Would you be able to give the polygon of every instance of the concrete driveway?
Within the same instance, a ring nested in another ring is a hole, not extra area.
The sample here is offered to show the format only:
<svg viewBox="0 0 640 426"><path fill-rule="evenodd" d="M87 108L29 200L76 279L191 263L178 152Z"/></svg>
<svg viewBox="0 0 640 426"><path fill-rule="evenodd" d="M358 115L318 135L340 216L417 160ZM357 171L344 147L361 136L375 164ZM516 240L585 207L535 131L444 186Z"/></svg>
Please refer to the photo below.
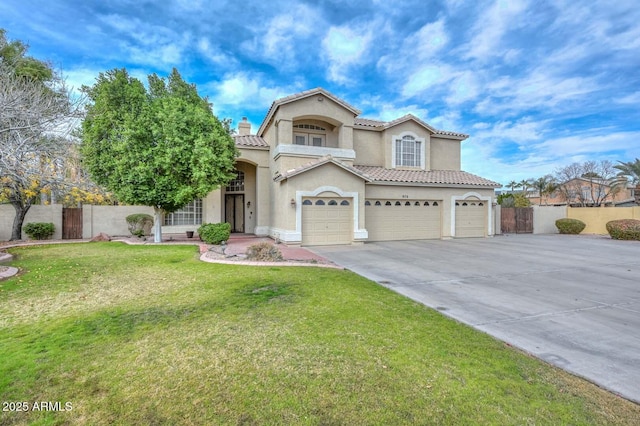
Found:
<svg viewBox="0 0 640 426"><path fill-rule="evenodd" d="M508 235L485 239L471 239L369 243L359 246L314 247L315 252L357 273L532 354L636 402L640 401L640 241L616 241L599 236L537 235Z"/></svg>

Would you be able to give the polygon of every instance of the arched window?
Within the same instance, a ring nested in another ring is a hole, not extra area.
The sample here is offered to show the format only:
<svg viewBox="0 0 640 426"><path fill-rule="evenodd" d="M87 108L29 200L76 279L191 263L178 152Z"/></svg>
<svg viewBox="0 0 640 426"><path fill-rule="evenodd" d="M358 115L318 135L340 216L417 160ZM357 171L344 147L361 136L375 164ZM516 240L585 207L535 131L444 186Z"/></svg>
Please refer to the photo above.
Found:
<svg viewBox="0 0 640 426"><path fill-rule="evenodd" d="M326 146L326 128L312 124L304 123L297 123L293 125L294 133L294 144L299 145L317 146L318 147Z"/></svg>
<svg viewBox="0 0 640 426"><path fill-rule="evenodd" d="M414 205L416 206L420 206L420 202L418 201L416 201Z"/></svg>
<svg viewBox="0 0 640 426"><path fill-rule="evenodd" d="M345 206L346 206L350 205L349 201L345 200L342 200L340 204L340 205Z"/></svg>
<svg viewBox="0 0 640 426"><path fill-rule="evenodd" d="M370 206L371 205L370 201L366 200L368 201L365 201L365 206Z"/></svg>
<svg viewBox="0 0 640 426"><path fill-rule="evenodd" d="M328 203L328 205L333 206L337 205L337 201L335 200L330 200Z"/></svg>
<svg viewBox="0 0 640 426"><path fill-rule="evenodd" d="M325 202L322 200L317 200L315 203L315 205L325 205Z"/></svg>
<svg viewBox="0 0 640 426"><path fill-rule="evenodd" d="M396 201L395 204L395 206L401 206L401 205L400 201Z"/></svg>
<svg viewBox="0 0 640 426"><path fill-rule="evenodd" d="M244 190L245 178L245 173L242 171L237 171L236 173L236 177L230 182L229 183L226 188L226 192L243 192Z"/></svg>
<svg viewBox="0 0 640 426"><path fill-rule="evenodd" d="M375 206L381 206L381 202L380 201L376 201L375 204Z"/></svg>
<svg viewBox="0 0 640 426"><path fill-rule="evenodd" d="M425 201L424 204L424 206L429 206L429 202Z"/></svg>
<svg viewBox="0 0 640 426"><path fill-rule="evenodd" d="M438 206L438 203L437 202L433 202L432 206Z"/></svg>
<svg viewBox="0 0 640 426"><path fill-rule="evenodd" d="M393 154L395 161L394 167L424 167L423 156L423 143L424 139L418 138L414 136L405 134L401 137L395 135L393 144L394 150Z"/></svg>
<svg viewBox="0 0 640 426"><path fill-rule="evenodd" d="M304 200L302 204L305 205L312 205L312 202L311 201L307 199L308 200Z"/></svg>
<svg viewBox="0 0 640 426"><path fill-rule="evenodd" d="M411 202L407 201L406 201L404 205L407 206L411 206Z"/></svg>
<svg viewBox="0 0 640 426"><path fill-rule="evenodd" d="M393 204L389 201L386 201L385 204L385 206L390 206Z"/></svg>

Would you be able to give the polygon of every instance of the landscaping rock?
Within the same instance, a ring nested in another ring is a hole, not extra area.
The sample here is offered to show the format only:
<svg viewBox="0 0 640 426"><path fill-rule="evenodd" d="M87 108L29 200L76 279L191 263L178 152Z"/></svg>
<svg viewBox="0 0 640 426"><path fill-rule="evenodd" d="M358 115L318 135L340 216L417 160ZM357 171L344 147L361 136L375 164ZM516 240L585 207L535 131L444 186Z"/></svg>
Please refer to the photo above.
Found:
<svg viewBox="0 0 640 426"><path fill-rule="evenodd" d="M92 242L107 241L111 241L111 237L105 233L103 233L101 232L90 240Z"/></svg>

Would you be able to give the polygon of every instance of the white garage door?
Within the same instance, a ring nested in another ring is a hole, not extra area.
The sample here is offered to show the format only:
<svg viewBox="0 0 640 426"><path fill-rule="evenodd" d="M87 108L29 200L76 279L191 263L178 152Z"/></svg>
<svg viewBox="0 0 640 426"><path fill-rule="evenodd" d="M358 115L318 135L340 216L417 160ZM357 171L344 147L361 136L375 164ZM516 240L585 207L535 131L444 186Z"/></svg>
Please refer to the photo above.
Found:
<svg viewBox="0 0 640 426"><path fill-rule="evenodd" d="M425 239L439 239L441 235L441 201L433 200L399 200L367 199L365 203L365 222L369 237L369 241L383 241Z"/></svg>
<svg viewBox="0 0 640 426"><path fill-rule="evenodd" d="M466 201L458 201L455 205L455 237L485 237L487 234L486 230L487 218L487 207L485 202L468 200Z"/></svg>
<svg viewBox="0 0 640 426"><path fill-rule="evenodd" d="M353 239L352 222L353 224L353 212L352 199L340 198L316 197L312 198L304 198L302 204L302 245L319 245L348 244L352 243Z"/></svg>

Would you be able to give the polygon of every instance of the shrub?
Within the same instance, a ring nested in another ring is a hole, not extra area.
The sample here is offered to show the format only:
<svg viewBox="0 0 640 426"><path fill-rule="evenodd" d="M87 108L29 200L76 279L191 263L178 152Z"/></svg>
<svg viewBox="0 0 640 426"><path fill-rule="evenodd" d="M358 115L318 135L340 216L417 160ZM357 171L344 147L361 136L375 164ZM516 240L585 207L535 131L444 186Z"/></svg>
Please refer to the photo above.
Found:
<svg viewBox="0 0 640 426"><path fill-rule="evenodd" d="M35 222L26 224L23 229L30 239L38 240L42 240L51 238L54 234L55 228L53 223L43 223Z"/></svg>
<svg viewBox="0 0 640 426"><path fill-rule="evenodd" d="M577 219L564 218L556 220L555 224L561 234L578 234L583 231L586 226L585 223Z"/></svg>
<svg viewBox="0 0 640 426"><path fill-rule="evenodd" d="M640 241L640 220L632 219L622 219L620 220L614 220L607 223L606 226L607 231L612 239L625 240L636 240Z"/></svg>
<svg viewBox="0 0 640 426"><path fill-rule="evenodd" d="M231 225L228 223L210 223L208 224L204 224L199 227L197 231L201 240L208 244L218 244L229 239L231 230Z"/></svg>
<svg viewBox="0 0 640 426"><path fill-rule="evenodd" d="M128 226L128 228L132 235L140 237L151 234L151 228L153 227L154 221L152 216L147 214L140 213L136 214L127 215L126 219Z"/></svg>
<svg viewBox="0 0 640 426"><path fill-rule="evenodd" d="M268 242L261 242L248 247L246 253L247 257L246 258L247 260L264 261L282 261L283 257L281 251L274 245Z"/></svg>

